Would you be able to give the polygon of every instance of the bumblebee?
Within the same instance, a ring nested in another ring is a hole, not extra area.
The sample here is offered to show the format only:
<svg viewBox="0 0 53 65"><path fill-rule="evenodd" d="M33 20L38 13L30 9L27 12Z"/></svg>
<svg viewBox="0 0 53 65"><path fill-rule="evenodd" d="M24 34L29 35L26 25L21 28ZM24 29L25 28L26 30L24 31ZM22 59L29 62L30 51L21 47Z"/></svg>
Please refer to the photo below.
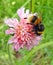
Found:
<svg viewBox="0 0 53 65"><path fill-rule="evenodd" d="M33 25L33 31L35 31L35 34L39 35L38 36L42 34L43 34L44 30L44 26L41 20L42 19L37 16L34 15L28 18L29 19L29 23L27 24L31 23L29 24ZM25 19L26 19L26 18L25 17Z"/></svg>

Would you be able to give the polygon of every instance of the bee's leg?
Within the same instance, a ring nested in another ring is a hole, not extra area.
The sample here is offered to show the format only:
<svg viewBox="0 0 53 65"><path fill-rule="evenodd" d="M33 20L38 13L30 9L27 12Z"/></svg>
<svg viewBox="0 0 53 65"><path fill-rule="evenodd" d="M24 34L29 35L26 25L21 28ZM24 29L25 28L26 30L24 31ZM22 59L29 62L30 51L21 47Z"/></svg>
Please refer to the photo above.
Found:
<svg viewBox="0 0 53 65"><path fill-rule="evenodd" d="M32 23L28 23L26 24L35 25Z"/></svg>
<svg viewBox="0 0 53 65"><path fill-rule="evenodd" d="M23 18L26 19L27 19L27 17Z"/></svg>

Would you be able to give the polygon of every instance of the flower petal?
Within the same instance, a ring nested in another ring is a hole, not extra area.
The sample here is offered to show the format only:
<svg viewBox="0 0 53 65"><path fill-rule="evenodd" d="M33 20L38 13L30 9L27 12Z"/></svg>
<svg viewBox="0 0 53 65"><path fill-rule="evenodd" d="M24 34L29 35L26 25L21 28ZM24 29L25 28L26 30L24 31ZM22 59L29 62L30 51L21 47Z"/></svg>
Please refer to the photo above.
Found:
<svg viewBox="0 0 53 65"><path fill-rule="evenodd" d="M16 31L12 28L9 29L4 32L7 34L14 34L15 32Z"/></svg>
<svg viewBox="0 0 53 65"><path fill-rule="evenodd" d="M17 13L20 18L22 18L22 17L24 13L25 8L21 7L21 8L17 10Z"/></svg>
<svg viewBox="0 0 53 65"><path fill-rule="evenodd" d="M14 49L12 50L18 51L20 48L19 44L15 43L14 43L12 48Z"/></svg>
<svg viewBox="0 0 53 65"><path fill-rule="evenodd" d="M29 16L29 10L27 8L26 12L24 12L25 8L21 7L21 8L17 10L17 14L18 14L20 18L24 18Z"/></svg>
<svg viewBox="0 0 53 65"><path fill-rule="evenodd" d="M34 38L33 42L33 46L36 45L38 45L40 41L42 38L42 36L36 36L36 38Z"/></svg>
<svg viewBox="0 0 53 65"><path fill-rule="evenodd" d="M18 20L16 18L12 19L8 18L10 19L5 19L5 23L9 26L12 27L16 27L18 23Z"/></svg>
<svg viewBox="0 0 53 65"><path fill-rule="evenodd" d="M29 10L27 8L26 13L27 14L29 14Z"/></svg>
<svg viewBox="0 0 53 65"><path fill-rule="evenodd" d="M14 43L15 39L16 39L15 35L9 39L8 43L11 44L9 43Z"/></svg>

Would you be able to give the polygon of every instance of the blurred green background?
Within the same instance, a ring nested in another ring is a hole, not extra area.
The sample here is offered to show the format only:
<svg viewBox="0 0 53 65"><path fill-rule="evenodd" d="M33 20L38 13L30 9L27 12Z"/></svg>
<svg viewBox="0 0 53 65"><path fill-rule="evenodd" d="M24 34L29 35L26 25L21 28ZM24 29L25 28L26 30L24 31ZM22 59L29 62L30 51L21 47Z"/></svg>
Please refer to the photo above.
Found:
<svg viewBox="0 0 53 65"><path fill-rule="evenodd" d="M51 41L53 43L53 0L0 0L0 65L53 65L53 44L51 44ZM6 36L5 31L8 27L4 24L4 19L6 18L10 18L15 17L13 18L17 17L18 19L17 13L16 15L17 9L19 9L21 6L23 6L27 9L28 9L33 12L37 12L41 17L42 15L42 22L44 23L45 27L45 29L42 40L38 46L34 49L30 50L32 51L25 50L27 49L23 49L19 50L19 55L18 56L21 56L18 58L16 58L17 56L11 49L11 45L8 45L7 43L10 36L11 35L7 35ZM43 45L45 44L45 46ZM42 44L43 46L41 46ZM42 47L44 46L44 48Z"/></svg>

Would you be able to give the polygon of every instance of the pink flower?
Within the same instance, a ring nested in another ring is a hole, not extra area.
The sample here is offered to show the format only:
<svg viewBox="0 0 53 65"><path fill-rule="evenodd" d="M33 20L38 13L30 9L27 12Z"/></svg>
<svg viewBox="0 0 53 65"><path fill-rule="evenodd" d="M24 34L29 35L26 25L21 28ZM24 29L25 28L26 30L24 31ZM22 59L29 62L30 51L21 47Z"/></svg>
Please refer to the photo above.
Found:
<svg viewBox="0 0 53 65"><path fill-rule="evenodd" d="M41 38L41 36L37 36L33 31L32 33L33 27L33 26L29 24L26 23L29 21L25 20L27 19L21 18L19 23L18 20L16 18L12 19L8 18L10 19L6 19L5 22L10 28L7 30L6 29L6 34L13 34L13 35L8 42L8 43L12 43L13 47L14 50L18 51L19 49L24 47L24 46L29 50L38 44ZM24 17L23 13L24 14L23 10L22 12L20 11L19 11L19 15L20 17ZM25 15L28 17L27 15L29 14ZM23 9L24 11L24 8ZM23 15L20 15L21 14Z"/></svg>
<svg viewBox="0 0 53 65"><path fill-rule="evenodd" d="M17 13L20 18L26 18L24 17L28 18L33 15L37 15L37 13L32 14L34 13L31 12L30 14L30 11L27 9L25 13L25 8L21 7L21 8L17 10Z"/></svg>
<svg viewBox="0 0 53 65"><path fill-rule="evenodd" d="M28 8L25 13L25 8L21 7L21 8L17 10L17 13L20 18L28 17L29 15L30 14Z"/></svg>

